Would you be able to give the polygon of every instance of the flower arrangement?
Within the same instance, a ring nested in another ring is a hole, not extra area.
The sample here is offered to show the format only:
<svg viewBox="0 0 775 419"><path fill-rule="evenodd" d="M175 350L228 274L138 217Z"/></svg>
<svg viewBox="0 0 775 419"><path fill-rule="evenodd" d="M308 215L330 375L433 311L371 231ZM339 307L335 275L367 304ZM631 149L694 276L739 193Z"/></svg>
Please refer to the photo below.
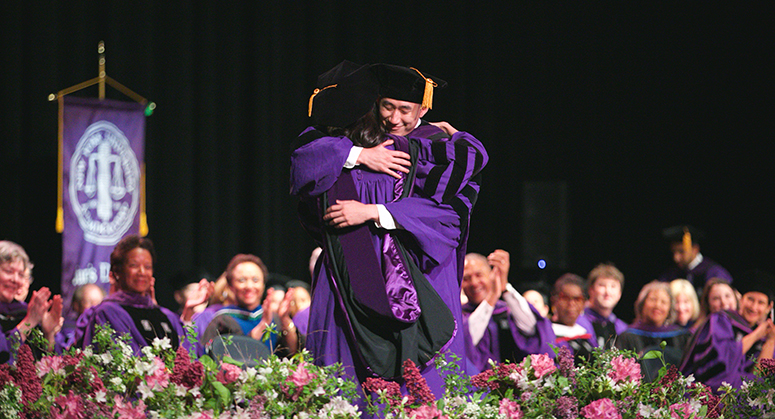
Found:
<svg viewBox="0 0 775 419"><path fill-rule="evenodd" d="M0 365L0 418L44 418L67 419L104 418L194 418L198 419L255 418L350 418L359 414L354 404L355 384L341 378L341 366L319 367L308 362L309 354L304 352L288 359L270 357L254 368L241 368L240 363L226 357L218 363L207 355L194 360L184 347L173 350L168 339L157 339L137 357L124 338L117 338L109 327L104 327L97 332L94 345L83 350L72 350L64 355L49 355L36 362L28 345L19 346L14 366Z"/></svg>
<svg viewBox="0 0 775 419"><path fill-rule="evenodd" d="M371 379L364 383L364 389L372 394L370 404L374 412L381 408L384 417L427 419L461 418L472 419L519 419L523 418L592 419L638 419L713 418L718 417L719 398L713 395L707 387L694 381L692 377L683 377L674 366L662 368L658 380L652 383L641 382L640 365L632 352L613 350L595 352L591 360L576 366L573 357L565 347L557 351L555 360L546 354L530 355L518 364L511 363L491 364L490 369L471 377L468 390L460 388L461 377L452 380L457 391L450 391L450 380L445 395L437 401L427 401L427 388L411 384L416 368L410 361L404 364L404 375L409 395L402 397L397 384L378 379ZM657 352L646 356L659 358L662 354ZM453 377L460 371L452 371Z"/></svg>
<svg viewBox="0 0 775 419"><path fill-rule="evenodd" d="M0 364L0 418L98 419L103 418L188 418L193 419L266 418L308 419L321 418L351 418L360 416L356 384L343 378L342 366L319 367L310 363L308 353L301 353L289 358L270 357L254 367L247 367L228 357L218 360L205 356L195 359L184 347L173 350L168 339L157 339L137 357L123 337L116 337L109 327L97 330L93 346L69 351L63 355L48 355L36 362L28 345L18 346L14 365ZM643 382L639 363L632 352L615 350L596 351L588 361L577 364L567 348L559 348L553 358L546 354L532 354L519 363L492 363L489 369L470 378L461 372L460 359L439 354L435 363L445 380L445 393L434 396L414 362L408 360L403 363L403 382L407 394L402 394L400 382L369 378L363 384L367 413L386 418L426 419L520 419L524 418L593 419L775 418L775 360L763 360L757 368L755 379L744 381L741 390L722 385L722 395L716 395L706 386L680 374L675 367L664 365L654 382ZM653 351L645 354L644 359L661 358L661 352Z"/></svg>

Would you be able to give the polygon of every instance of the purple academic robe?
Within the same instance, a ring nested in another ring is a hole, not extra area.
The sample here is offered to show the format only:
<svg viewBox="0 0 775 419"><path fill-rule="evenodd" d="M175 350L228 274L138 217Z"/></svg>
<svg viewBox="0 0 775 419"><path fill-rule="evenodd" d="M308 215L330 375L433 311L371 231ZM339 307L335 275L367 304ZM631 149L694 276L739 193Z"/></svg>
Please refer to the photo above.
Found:
<svg viewBox="0 0 775 419"><path fill-rule="evenodd" d="M134 319L124 307L132 309L159 309L165 318L161 320L165 323L162 328L169 328L168 336L176 335L179 343L187 349L191 349L184 332L179 316L170 310L153 304L152 300L148 297L133 293L120 291L106 297L100 304L87 310L79 319L79 327L83 327L82 335L83 339L83 347L90 345L94 336L96 326L108 324L119 336L127 333L131 338L128 343L136 354L140 354L142 347L147 346L146 338L138 327L136 322L143 319ZM160 336L165 335L165 330L160 330L155 333Z"/></svg>
<svg viewBox="0 0 775 419"><path fill-rule="evenodd" d="M613 346L613 340L602 336L597 336L596 327L601 330L609 330L613 325L613 338L627 330L628 324L621 320L613 313L606 317L603 316L591 308L587 307L582 314L577 320L577 323L586 329L592 335L592 339L596 347L604 347L609 348Z"/></svg>
<svg viewBox="0 0 775 419"><path fill-rule="evenodd" d="M728 382L733 388L740 388L743 379L753 379L754 360L758 357L761 352L763 340L754 344L748 352L744 354L742 350L742 338L753 331L746 322L737 312L731 310L712 313L695 333L685 353L680 369L686 375L693 374L696 379L717 391L723 382Z"/></svg>
<svg viewBox="0 0 775 419"><path fill-rule="evenodd" d="M210 323L216 315L218 311L224 307L222 304L213 304L205 308L202 312L196 313L192 316L191 322L197 335L196 351L198 356L204 355L206 342L203 341L203 336L205 331Z"/></svg>
<svg viewBox="0 0 775 419"><path fill-rule="evenodd" d="M666 346L663 352L666 364L679 366L686 347L691 337L690 331L679 326L675 325L654 326L636 320L625 332L618 335L615 346L621 349L631 350L637 353L639 357L650 351L659 349L661 342L666 342ZM641 360L641 368L645 380L652 381L656 378L659 370L662 366L662 361L657 359Z"/></svg>
<svg viewBox="0 0 775 419"><path fill-rule="evenodd" d="M674 266L662 274L659 278L660 281L666 282L681 278L686 279L694 285L694 287L701 290L703 288L706 281L715 277L727 279L731 284L733 280L731 275L727 270L717 263L709 258L703 257L703 260L694 269L688 270Z"/></svg>
<svg viewBox="0 0 775 419"><path fill-rule="evenodd" d="M2 333L0 333L0 362L13 363L14 356L12 352L13 346L11 342L18 341L18 332L17 325L22 321L26 314L27 306L26 302L20 302L15 300L9 303L0 303L0 329L2 329Z"/></svg>
<svg viewBox="0 0 775 419"><path fill-rule="evenodd" d="M353 144L345 137L318 137L294 151L291 158L291 193L302 198L303 204L317 210L318 214L305 215L302 210L302 222L309 233L319 241L322 222L318 197L332 187L340 176L351 176L360 201L367 204L384 204L399 226L397 233L409 238L403 242L432 286L454 317L455 328L452 339L441 348L465 359L465 351L460 300L460 283L466 246L468 221L479 186L471 179L487 163L487 154L480 142L468 134L459 132L446 141L433 142L422 139L416 166L417 172L413 195L396 201L396 178L360 167L345 171L343 166ZM351 324L344 314L338 289L332 279L329 250L324 246L323 261L318 264L314 277L306 344L318 365L342 363L348 376L360 384L373 374L361 360L353 343ZM369 226L373 248L360 250L377 255L385 271L391 262L382 259L389 232ZM443 380L432 363L418 366L436 397L443 396ZM411 317L411 302L405 302L406 306L398 309ZM431 133L434 129L421 127L417 132ZM301 135L310 133L310 128Z"/></svg>
<svg viewBox="0 0 775 419"><path fill-rule="evenodd" d="M292 320L297 329L302 335L306 335L308 327L309 321L309 306L298 311Z"/></svg>
<svg viewBox="0 0 775 419"><path fill-rule="evenodd" d="M542 317L532 305L529 305L537 321L535 334L527 336L519 330L507 304L502 300L497 301L488 325L480 341L474 346L469 331L468 320L471 314L477 307L470 303L463 304L463 329L466 341L466 354L471 364L477 369L476 374L489 368L489 359L499 362L507 360L513 363L521 362L528 354L547 354L554 359L555 353L550 345L554 343L556 338L550 320ZM502 354L502 345L500 340L501 334L499 321L503 321L505 316L514 346L512 355Z"/></svg>

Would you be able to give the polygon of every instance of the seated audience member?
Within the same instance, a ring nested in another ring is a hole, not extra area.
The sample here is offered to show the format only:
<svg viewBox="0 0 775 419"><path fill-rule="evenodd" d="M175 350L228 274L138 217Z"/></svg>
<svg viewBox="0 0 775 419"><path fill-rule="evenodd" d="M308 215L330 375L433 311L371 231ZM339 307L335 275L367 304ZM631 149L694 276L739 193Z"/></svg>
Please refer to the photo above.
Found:
<svg viewBox="0 0 775 419"><path fill-rule="evenodd" d="M137 235L130 235L123 238L115 247L110 256L111 267L110 276L116 291L105 297L101 303L86 311L79 320L79 334L82 338L83 348L91 344L98 325L108 325L119 335L128 334L130 338L128 342L135 353L139 354L142 348L152 344L155 338L168 338L173 348L177 349L179 345L187 346L182 325L177 314L166 308L158 306L152 297L154 280L153 274L155 253L151 240Z"/></svg>
<svg viewBox="0 0 775 419"><path fill-rule="evenodd" d="M674 324L675 313L672 294L668 283L653 280L642 288L635 303L635 321L627 330L618 336L615 346L621 349L631 350L635 352L641 357L650 350L659 350L661 342L665 341L667 345L664 349L664 359L667 364L680 365L685 346L690 338L690 331ZM659 359L640 360L644 379L652 382L657 376L662 364Z"/></svg>
<svg viewBox="0 0 775 419"><path fill-rule="evenodd" d="M85 318L80 317L85 311L100 304L105 297L105 292L102 287L93 283L78 286L74 291L71 302L71 306L77 318L81 323L76 322L75 328L63 328L57 336L57 342L63 349L67 349L78 340L77 328L86 326Z"/></svg>
<svg viewBox="0 0 775 419"><path fill-rule="evenodd" d="M598 345L591 332L577 322L583 312L586 300L585 291L585 281L580 276L570 273L566 273L557 279L552 289L551 301L554 315L556 319L552 326L556 338L555 342L557 346L567 345L578 361L590 358L593 348Z"/></svg>
<svg viewBox="0 0 775 419"><path fill-rule="evenodd" d="M621 297L624 283L624 274L611 263L603 263L596 266L589 274L587 280L587 291L589 299L583 313L576 322L582 326L591 334L596 343L597 347L606 348L611 348L617 335L624 332L628 327L626 323L618 318L613 312Z"/></svg>
<svg viewBox="0 0 775 419"><path fill-rule="evenodd" d="M213 278L207 271L197 268L187 269L189 270L180 271L169 280L175 290L173 294L174 299L178 306L178 312L181 316L181 320L185 323L189 322L194 314L201 312L208 306L208 300L213 291Z"/></svg>
<svg viewBox="0 0 775 419"><path fill-rule="evenodd" d="M15 299L26 281L29 286L27 273L31 271L32 265L24 249L19 245L10 241L0 241L0 327L3 331L0 335L0 363L7 362L13 358L11 353L14 343L24 343L33 329L39 329L48 343L47 348L32 348L37 358L41 355L40 351L51 351L55 349L55 337L61 328L63 321L61 314L62 310L62 301L60 295L52 295L49 289L44 287L37 291L33 291L29 304Z"/></svg>
<svg viewBox="0 0 775 419"><path fill-rule="evenodd" d="M699 317L700 313L700 306L697 295L694 288L690 282L684 279L676 279L670 282L670 286L674 301L674 306L676 315L675 324L685 328L692 328Z"/></svg>
<svg viewBox="0 0 775 419"><path fill-rule="evenodd" d="M773 286L775 279L771 274L756 270L741 275L736 282L742 293L739 310L721 310L710 314L708 318L699 328L693 337L682 362L681 371L685 374L693 374L696 379L716 390L725 382L736 388L740 388L743 379L753 379L753 371L762 359L772 359L775 354L775 325L770 317L773 306Z"/></svg>
<svg viewBox="0 0 775 419"><path fill-rule="evenodd" d="M710 314L721 311L726 310L738 311L739 305L739 299L737 291L733 288L727 280L722 278L712 278L706 283L701 295L700 306L700 316L695 325L694 329L698 329L702 324L708 318Z"/></svg>
<svg viewBox="0 0 775 419"><path fill-rule="evenodd" d="M482 255L474 253L466 254L462 287L469 301L463 307L463 329L466 339L466 355L475 369L481 371L487 368L489 360L500 362L509 361L518 362L531 353L554 353L547 344L552 342L553 335L549 321L541 316L521 295L508 284L509 254L503 250L496 250L486 258Z"/></svg>
<svg viewBox="0 0 775 419"><path fill-rule="evenodd" d="M726 278L730 283L734 282L728 271L716 262L703 256L700 250L700 241L704 239L704 233L696 228L686 225L680 225L665 229L662 233L664 239L669 242L670 249L675 265L660 276L658 280L668 282L680 278L686 278L698 291L703 288L706 281L714 277Z"/></svg>
<svg viewBox="0 0 775 419"><path fill-rule="evenodd" d="M272 310L271 303L273 290L269 289L262 305L261 298L264 293L265 282L268 272L262 260L255 255L237 254L229 263L226 270L226 277L228 285L234 297L234 305L226 306L217 311L213 319L204 331L202 344L206 345L217 336L229 334L249 336L254 339L261 341L267 328L271 326L276 327L279 334L271 333L270 337L264 342L268 347L270 351L283 355L295 353L299 348L299 340L296 329L290 317L290 302L293 297L293 292L289 292L280 304L276 313Z"/></svg>
<svg viewBox="0 0 775 419"><path fill-rule="evenodd" d="M290 306L290 312L293 319L299 311L309 307L311 299L309 291L309 283L294 279L287 282L286 286L288 290L294 290L294 297L291 301Z"/></svg>
<svg viewBox="0 0 775 419"><path fill-rule="evenodd" d="M549 306L548 297L540 291L533 289L529 289L523 293L524 298L535 308L542 317L548 318L549 314Z"/></svg>

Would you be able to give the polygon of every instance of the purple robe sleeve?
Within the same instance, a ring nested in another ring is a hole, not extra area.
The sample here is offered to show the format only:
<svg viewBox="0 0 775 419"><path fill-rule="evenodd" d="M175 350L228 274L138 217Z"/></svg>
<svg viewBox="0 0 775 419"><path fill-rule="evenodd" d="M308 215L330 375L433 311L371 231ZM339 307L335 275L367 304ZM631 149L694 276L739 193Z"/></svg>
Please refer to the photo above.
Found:
<svg viewBox="0 0 775 419"><path fill-rule="evenodd" d="M752 363L742 352L742 341L738 342L733 322L726 313L721 312L711 314L709 318L696 333L685 354L680 369L686 375L693 374L697 380L709 386L715 391L724 381L730 384L735 388L739 388L743 378L752 378L753 376L750 370Z"/></svg>
<svg viewBox="0 0 775 419"><path fill-rule="evenodd" d="M346 160L353 146L352 142L347 137L334 137L322 136L293 151L291 155L291 174L290 178L291 188L291 195L305 197L312 197L317 196L330 189L342 172ZM312 132L314 128L307 128L302 135Z"/></svg>

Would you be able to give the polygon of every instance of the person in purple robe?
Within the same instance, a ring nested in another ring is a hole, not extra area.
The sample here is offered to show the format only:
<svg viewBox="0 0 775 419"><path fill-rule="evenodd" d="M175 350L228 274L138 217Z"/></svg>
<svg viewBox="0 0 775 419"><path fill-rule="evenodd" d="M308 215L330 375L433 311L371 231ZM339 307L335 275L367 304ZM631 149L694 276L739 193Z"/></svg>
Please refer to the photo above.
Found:
<svg viewBox="0 0 775 419"><path fill-rule="evenodd" d="M14 358L12 352L13 345L25 343L31 331L36 328L42 332L44 339L48 342L48 346L44 348L32 347L35 357L40 357L43 352L49 352L56 349L55 338L62 326L62 300L60 295L53 295L46 286L32 293L29 304L16 299L19 290L27 280L27 272L31 270L32 264L25 250L19 245L10 241L0 241L0 327L2 331L0 338L0 363L8 362Z"/></svg>
<svg viewBox="0 0 775 419"><path fill-rule="evenodd" d="M628 327L627 323L619 319L613 312L621 297L624 284L624 274L611 263L601 263L591 270L587 278L587 291L589 298L583 313L576 321L589 332L598 347L609 349L613 346L617 336L625 331Z"/></svg>
<svg viewBox="0 0 775 419"><path fill-rule="evenodd" d="M470 212L480 187L474 179L487 162L487 154L478 140L443 123L448 133L433 125L424 126L419 118L428 110L421 103L429 84L444 84L440 80L404 67L362 66L345 62L319 77L313 106L316 126L303 131L291 158L291 193L301 199L300 214L303 226L325 249L315 269L306 346L319 366L342 363L348 376L360 383L370 376L400 380L402 362L410 358L418 367L437 398L442 395L443 380L433 363L437 353L450 351L465 360L460 301L460 284ZM428 138L437 135L448 139L433 142Z"/></svg>
<svg viewBox="0 0 775 419"><path fill-rule="evenodd" d="M228 285L225 272L218 277L212 287L212 292L209 297L208 305L204 310L192 314L190 320L186 319L183 315L180 320L183 321L184 325L193 327L193 330L197 338L196 347L197 356L202 356L205 352L204 332L219 310L226 306L235 304L233 295Z"/></svg>
<svg viewBox="0 0 775 419"><path fill-rule="evenodd" d="M723 310L712 312L700 326L690 342L680 366L681 371L685 374L693 374L697 380L717 391L724 382L735 388L740 388L744 379L752 380L754 368L763 359L772 359L775 355L775 328L772 317L774 296L772 286L775 281L775 277L762 271L755 270L743 273L737 283L742 293L739 310Z"/></svg>
<svg viewBox="0 0 775 419"><path fill-rule="evenodd" d="M88 309L97 305L105 298L105 292L102 287L93 283L78 286L73 293L71 306L78 318ZM77 340L76 332L77 330L77 321L75 327L68 328L64 328L56 335L57 344L64 349L70 348Z"/></svg>
<svg viewBox="0 0 775 419"><path fill-rule="evenodd" d="M202 335L202 343L206 346L218 336L225 335L247 336L267 346L263 353L276 353L282 356L293 354L299 349L299 337L291 319L289 304L293 297L293 292L288 292L280 303L276 314L271 303L273 289L266 290L266 298L264 298L265 280L268 276L268 271L262 260L257 256L249 254L237 254L230 261L225 272L227 284L234 298L233 304L224 306L217 311ZM265 332L272 328L276 329L278 333L271 333L265 341ZM249 360L251 354L245 354Z"/></svg>
<svg viewBox="0 0 775 419"><path fill-rule="evenodd" d="M720 278L711 278L705 285L700 297L700 314L697 320L693 326L693 330L699 329L712 313L727 310L738 311L739 305L739 299L736 291L727 280Z"/></svg>
<svg viewBox="0 0 775 419"><path fill-rule="evenodd" d="M463 330L466 336L466 355L477 373L489 368L489 361L518 363L529 354L547 354L554 358L554 352L551 346L555 339L550 320L545 318L518 292L508 283L508 272L510 264L509 255L505 250L497 249L487 257L476 253L466 255L462 285L463 290L468 300L463 306Z"/></svg>
<svg viewBox="0 0 775 419"><path fill-rule="evenodd" d="M660 275L658 280L666 282L681 278L691 282L699 294L707 280L715 277L727 279L731 284L733 280L731 274L719 264L703 255L700 251L700 242L705 236L704 232L688 225L672 226L662 231L662 235L669 243L675 265Z"/></svg>
<svg viewBox="0 0 775 419"><path fill-rule="evenodd" d="M685 347L691 336L690 331L674 324L675 314L674 303L669 284L655 280L645 285L641 290L635 303L635 321L628 329L617 337L615 346L620 349L635 351L640 359L642 373L645 380L652 381L658 376L658 371L663 365L659 359L642 359L644 354L652 350L659 350L662 342L666 342L666 347L662 350L665 363L669 365L680 365Z"/></svg>
<svg viewBox="0 0 775 419"><path fill-rule="evenodd" d="M156 338L168 338L172 347L176 350L179 345L189 348L179 316L171 310L157 305L152 297L152 288L154 283L153 270L155 252L151 240L137 235L128 235L118 242L110 256L111 267L110 275L115 284L117 291L110 294L98 305L86 310L78 319L79 331L77 335L83 347L91 345L98 325L109 325L118 336L126 335L130 337L128 343L136 354L140 354L143 347L151 345Z"/></svg>

